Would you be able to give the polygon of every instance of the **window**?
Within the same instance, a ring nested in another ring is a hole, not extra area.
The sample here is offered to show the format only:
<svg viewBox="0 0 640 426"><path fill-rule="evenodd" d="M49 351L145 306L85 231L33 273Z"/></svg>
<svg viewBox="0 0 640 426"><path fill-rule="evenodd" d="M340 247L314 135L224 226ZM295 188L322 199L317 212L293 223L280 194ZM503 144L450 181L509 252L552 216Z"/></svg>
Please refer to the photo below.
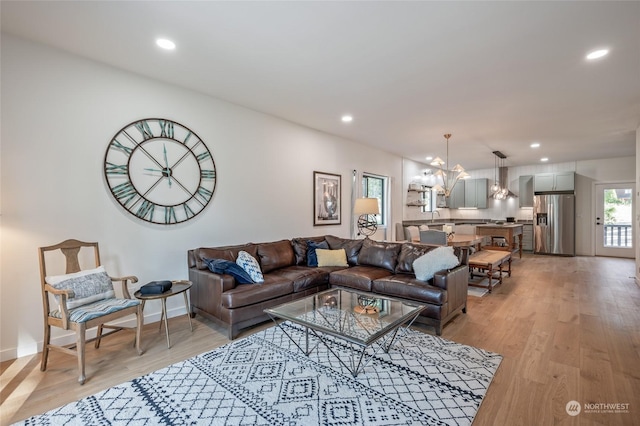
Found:
<svg viewBox="0 0 640 426"><path fill-rule="evenodd" d="M427 186L423 186L424 190L421 194L422 201L424 205L421 207L421 211L424 212L431 212L433 209L433 203L432 198L433 192L432 187Z"/></svg>
<svg viewBox="0 0 640 426"><path fill-rule="evenodd" d="M368 198L377 198L378 200L380 214L376 216L378 224L384 226L387 224L387 190L386 192L387 184L387 177L364 173L362 182L363 184L362 196Z"/></svg>

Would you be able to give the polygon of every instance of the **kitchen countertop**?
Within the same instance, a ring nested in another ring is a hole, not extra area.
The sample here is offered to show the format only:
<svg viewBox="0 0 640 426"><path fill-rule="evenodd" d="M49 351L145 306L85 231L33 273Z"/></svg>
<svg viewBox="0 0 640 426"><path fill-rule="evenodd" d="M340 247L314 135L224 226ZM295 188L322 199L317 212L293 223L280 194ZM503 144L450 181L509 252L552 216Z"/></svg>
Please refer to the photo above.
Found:
<svg viewBox="0 0 640 426"><path fill-rule="evenodd" d="M462 225L464 224L480 226L485 225L496 225L496 221L504 222L504 224L513 225L529 225L533 224L533 220L519 220L516 222L507 222L503 220L477 220L455 219L444 219L440 220L433 221L427 220L408 220L402 221L403 226L418 225L423 225L421 224L438 226L447 224Z"/></svg>
<svg viewBox="0 0 640 426"><path fill-rule="evenodd" d="M514 223L512 222L508 223L506 222L502 224L493 223L495 224L480 224L476 225L477 227L490 228L509 228L522 226L525 224L523 223Z"/></svg>

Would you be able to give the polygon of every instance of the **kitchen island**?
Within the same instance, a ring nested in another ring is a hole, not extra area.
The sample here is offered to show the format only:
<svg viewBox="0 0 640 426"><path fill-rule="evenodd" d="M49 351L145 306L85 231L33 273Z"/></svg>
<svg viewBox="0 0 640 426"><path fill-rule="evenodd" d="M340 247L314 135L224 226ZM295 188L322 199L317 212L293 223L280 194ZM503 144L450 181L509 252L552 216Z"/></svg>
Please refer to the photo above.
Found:
<svg viewBox="0 0 640 426"><path fill-rule="evenodd" d="M476 225L476 234L479 235L494 237L503 237L507 241L508 247L503 247L491 245L490 249L495 250L510 250L512 253L519 252L519 258L522 258L522 243L523 225L515 223L506 223L504 224L482 224Z"/></svg>

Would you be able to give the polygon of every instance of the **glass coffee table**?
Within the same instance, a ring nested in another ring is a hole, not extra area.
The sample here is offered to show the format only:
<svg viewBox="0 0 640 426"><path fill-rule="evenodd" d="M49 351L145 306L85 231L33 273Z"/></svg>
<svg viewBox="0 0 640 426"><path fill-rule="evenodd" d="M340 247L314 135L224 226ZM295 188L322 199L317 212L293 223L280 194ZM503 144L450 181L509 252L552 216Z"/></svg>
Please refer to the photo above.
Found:
<svg viewBox="0 0 640 426"><path fill-rule="evenodd" d="M380 340L378 350L389 351L398 333L404 324L409 323L403 328L408 328L426 306L417 303L343 288L335 288L272 308L264 310L297 347L308 356L321 341L338 361L355 377L365 368L368 362L363 364L364 356L368 348ZM351 344L352 354L349 366L338 356L327 342L327 336L337 337ZM277 318L284 319L304 327L306 331L303 345L298 342L278 323ZM313 347L309 348L310 333L319 340Z"/></svg>

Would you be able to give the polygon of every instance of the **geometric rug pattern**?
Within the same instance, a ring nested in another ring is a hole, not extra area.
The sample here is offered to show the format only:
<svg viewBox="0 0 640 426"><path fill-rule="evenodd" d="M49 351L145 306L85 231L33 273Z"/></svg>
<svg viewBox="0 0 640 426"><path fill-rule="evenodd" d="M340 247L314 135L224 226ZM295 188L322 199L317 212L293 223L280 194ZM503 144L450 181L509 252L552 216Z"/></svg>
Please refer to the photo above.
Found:
<svg viewBox="0 0 640 426"><path fill-rule="evenodd" d="M412 330L399 334L389 353L369 348L365 356L366 367L355 379L342 364L335 359L336 354L348 364L354 350L344 340L327 337L326 341L335 355L322 342L306 357L279 327L275 326L216 349L26 420L18 424L33 425L350 425L470 425L502 359L500 355ZM304 328L285 321L281 325L303 347L305 336ZM310 347L316 344L316 338L309 334Z"/></svg>

